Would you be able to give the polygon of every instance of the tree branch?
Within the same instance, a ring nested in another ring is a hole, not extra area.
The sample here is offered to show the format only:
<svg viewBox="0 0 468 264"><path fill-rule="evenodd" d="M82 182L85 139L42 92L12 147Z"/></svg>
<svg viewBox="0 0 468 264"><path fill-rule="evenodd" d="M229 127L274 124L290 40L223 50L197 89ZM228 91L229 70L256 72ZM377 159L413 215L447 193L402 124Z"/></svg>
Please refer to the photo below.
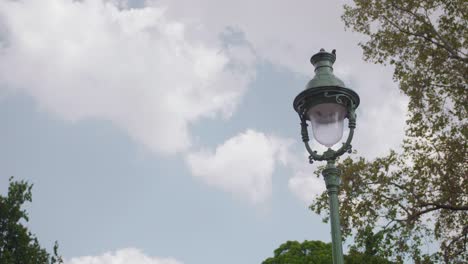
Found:
<svg viewBox="0 0 468 264"><path fill-rule="evenodd" d="M427 9L425 9L425 16L427 21L426 24L430 27L432 31L438 39L444 43L449 49L453 51L452 54L458 58L464 60L462 61L466 61L466 58L461 58L458 54L458 50L457 50L451 45L447 42L445 38L443 38L440 34L435 28L435 27L431 21L428 14ZM461 51L459 52L466 56L466 54Z"/></svg>
<svg viewBox="0 0 468 264"><path fill-rule="evenodd" d="M432 38L429 38L423 35L417 34L415 33L412 35L421 37L435 44L449 52L453 58L461 60L465 62L467 61L467 58L463 58L459 56L458 51L451 46L440 34L435 28L430 19L427 13L427 9L425 9L425 15L419 14L407 9L401 7L393 3L389 4L394 8L398 10L406 13L409 14L419 21L430 27L431 30L437 38L439 40L443 42L443 45L438 42L432 41ZM425 17L426 19L423 18Z"/></svg>
<svg viewBox="0 0 468 264"><path fill-rule="evenodd" d="M428 37L421 34L420 34L406 30L402 28L401 27L386 16L382 15L382 17L385 21L391 25L399 31L408 35L416 37L421 38L437 46L438 47L448 51L449 53L450 54L451 54L449 50L447 50L445 46L436 41L433 40L433 38Z"/></svg>
<svg viewBox="0 0 468 264"><path fill-rule="evenodd" d="M428 213L432 211L440 210L442 208L432 207L434 208L429 208L415 213L409 216L406 220L407 222L411 222L415 220L420 216L426 213Z"/></svg>
<svg viewBox="0 0 468 264"><path fill-rule="evenodd" d="M427 213L443 209L455 211L466 211L468 210L468 206L458 206L448 205L433 203L421 203L417 205L420 207L430 206L434 206L433 207L422 210L411 215L406 219L407 222L411 222L415 220L420 216Z"/></svg>
<svg viewBox="0 0 468 264"><path fill-rule="evenodd" d="M418 206L421 207L430 206L434 206L435 209L445 209L455 211L467 211L468 209L468 205L460 206L449 205L445 204L431 203L419 203Z"/></svg>

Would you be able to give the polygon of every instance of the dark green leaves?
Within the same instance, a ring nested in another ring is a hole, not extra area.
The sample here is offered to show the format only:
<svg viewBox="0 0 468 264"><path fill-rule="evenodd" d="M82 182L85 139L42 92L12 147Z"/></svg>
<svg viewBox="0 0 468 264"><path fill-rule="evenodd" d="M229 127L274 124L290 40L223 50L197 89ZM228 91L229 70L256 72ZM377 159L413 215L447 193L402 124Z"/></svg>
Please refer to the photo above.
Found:
<svg viewBox="0 0 468 264"><path fill-rule="evenodd" d="M332 264L332 248L331 243L326 243L319 241L306 241L300 243L297 241L288 241L280 246L279 248L274 251L274 256L263 261L262 264ZM345 264L360 264L364 263L369 264L392 264L392 263L383 258L377 256L374 251L370 250L363 252L358 251L356 248L352 248L347 256L345 256ZM376 243L370 242L369 248L375 248Z"/></svg>
<svg viewBox="0 0 468 264"><path fill-rule="evenodd" d="M319 241L305 241L302 243L295 241L287 241L274 251L274 258L269 258L261 263L264 264L320 264L327 264L331 263L332 258L331 251L331 244L327 244L323 242Z"/></svg>
<svg viewBox="0 0 468 264"><path fill-rule="evenodd" d="M41 248L37 239L22 223L29 221L27 213L22 207L24 203L32 201L31 185L24 181L15 181L11 177L8 191L8 195L4 197L0 195L0 264L48 264L63 263L57 253L58 247L56 243L54 247L54 254L52 257L45 249Z"/></svg>

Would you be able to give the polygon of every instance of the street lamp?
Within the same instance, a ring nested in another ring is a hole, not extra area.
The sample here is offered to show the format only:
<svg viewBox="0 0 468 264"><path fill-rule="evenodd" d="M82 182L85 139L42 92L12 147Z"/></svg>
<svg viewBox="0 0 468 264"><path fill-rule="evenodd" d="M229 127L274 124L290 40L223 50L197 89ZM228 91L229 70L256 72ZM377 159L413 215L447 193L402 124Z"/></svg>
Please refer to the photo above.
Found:
<svg viewBox="0 0 468 264"><path fill-rule="evenodd" d="M329 198L333 261L334 264L343 264L342 239L341 235L339 211L338 197L338 193L340 182L340 170L336 168L335 163L336 158L347 152L351 153L351 143L356 125L356 116L355 111L360 102L358 94L345 86L341 80L334 76L332 66L336 59L335 49L329 53L322 49L318 53L312 56L310 61L315 66L315 77L307 83L305 90L298 94L294 101L293 105L295 110L299 115L301 122L301 129L302 139L309 154L309 162L318 161L327 161L327 164L322 173L324 177ZM323 154L319 154L311 149L309 142L308 126L307 121L311 123L313 136L319 143L329 148ZM345 117L348 119L349 134L345 143L337 150L330 148L341 140L342 136Z"/></svg>

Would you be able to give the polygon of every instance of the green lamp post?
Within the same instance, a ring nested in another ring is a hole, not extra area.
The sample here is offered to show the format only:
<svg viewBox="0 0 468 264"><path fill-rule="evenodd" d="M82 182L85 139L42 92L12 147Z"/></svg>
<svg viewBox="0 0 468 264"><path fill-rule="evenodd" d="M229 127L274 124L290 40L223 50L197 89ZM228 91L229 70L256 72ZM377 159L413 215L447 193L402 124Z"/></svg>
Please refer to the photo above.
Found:
<svg viewBox="0 0 468 264"><path fill-rule="evenodd" d="M351 143L356 125L356 109L360 102L358 94L352 90L345 87L344 83L334 75L332 66L336 59L335 49L330 54L322 49L318 53L312 56L311 61L315 68L315 75L313 79L308 82L305 90L298 94L294 101L293 105L295 110L299 115L301 122L301 129L302 139L309 154L309 162L318 161L327 161L327 164L322 173L325 180L327 191L329 198L333 259L333 264L343 264L342 242L339 211L338 196L340 181L340 170L336 168L335 163L336 158L347 152L351 153ZM324 153L319 154L309 146L308 120L311 123L313 135L316 141L329 148ZM348 119L349 134L345 143L337 150L330 148L341 140L342 136L345 117Z"/></svg>

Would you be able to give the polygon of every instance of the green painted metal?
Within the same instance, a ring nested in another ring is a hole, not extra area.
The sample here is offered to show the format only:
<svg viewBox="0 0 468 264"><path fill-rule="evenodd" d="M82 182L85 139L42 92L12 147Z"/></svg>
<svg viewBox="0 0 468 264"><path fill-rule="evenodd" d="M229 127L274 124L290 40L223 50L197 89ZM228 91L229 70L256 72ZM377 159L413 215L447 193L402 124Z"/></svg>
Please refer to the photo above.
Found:
<svg viewBox="0 0 468 264"><path fill-rule="evenodd" d="M330 215L330 219L332 239L332 246L333 264L343 264L343 257L342 244L341 229L339 211L338 195L340 183L340 170L336 168L334 160L328 160L326 168L322 172L326 183L327 191L329 197Z"/></svg>
<svg viewBox="0 0 468 264"><path fill-rule="evenodd" d="M293 107L299 115L301 122L301 131L302 139L309 154L309 162L318 161L327 161L326 167L322 172L326 185L329 198L330 214L330 219L332 238L333 264L343 264L343 259L341 229L339 211L338 195L340 183L340 170L336 168L335 164L336 158L342 155L346 152L351 153L352 148L351 143L356 125L356 109L360 102L358 94L345 86L343 82L333 74L333 70L332 66L336 59L336 54L334 49L330 54L322 49L311 58L311 62L315 67L315 77L307 83L306 89L297 96L293 103ZM347 139L337 151L330 148L322 154L319 154L310 147L307 120L310 118L306 115L310 108L320 103L335 103L343 105L347 110L347 115L349 131Z"/></svg>
<svg viewBox="0 0 468 264"><path fill-rule="evenodd" d="M315 68L315 76L307 84L304 91L301 92L295 99L293 103L293 107L302 119L308 120L307 111L309 109L313 106L323 103L336 103L341 104L353 111L357 108L360 102L358 94L351 89L347 88L341 80L334 75L332 66L336 59L336 54L334 49L332 53L325 52L322 48L321 51L311 57L311 62Z"/></svg>
<svg viewBox="0 0 468 264"><path fill-rule="evenodd" d="M310 89L319 87L336 86L341 87L345 87L344 83L338 78L333 74L333 70L332 66L336 60L336 54L334 49L331 53L325 52L324 49L321 49L320 52L312 56L310 60L313 65L314 65L315 69L315 74L314 78L307 83L306 89Z"/></svg>

